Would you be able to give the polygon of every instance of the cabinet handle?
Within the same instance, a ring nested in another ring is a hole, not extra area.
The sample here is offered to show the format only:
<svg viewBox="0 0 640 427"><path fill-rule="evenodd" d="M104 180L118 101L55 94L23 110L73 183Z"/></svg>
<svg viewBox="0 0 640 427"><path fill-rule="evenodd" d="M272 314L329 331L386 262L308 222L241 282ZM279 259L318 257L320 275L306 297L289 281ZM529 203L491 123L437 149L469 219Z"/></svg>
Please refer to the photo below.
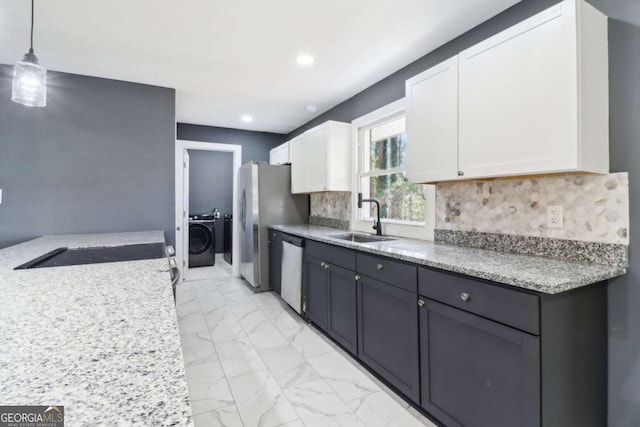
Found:
<svg viewBox="0 0 640 427"><path fill-rule="evenodd" d="M325 263L324 267L325 269L329 269L330 265L326 263Z"/></svg>
<svg viewBox="0 0 640 427"><path fill-rule="evenodd" d="M321 267L325 268L326 264L323 262L320 263Z"/></svg>
<svg viewBox="0 0 640 427"><path fill-rule="evenodd" d="M358 281L359 281L361 277L359 275L355 275L355 280Z"/></svg>
<svg viewBox="0 0 640 427"><path fill-rule="evenodd" d="M378 270L382 270L383 268L383 264L377 264L377 268Z"/></svg>
<svg viewBox="0 0 640 427"><path fill-rule="evenodd" d="M465 301L469 301L471 297L469 293L465 292L462 292L460 296L461 300L467 302Z"/></svg>
<svg viewBox="0 0 640 427"><path fill-rule="evenodd" d="M425 305L425 301L422 299L418 299L418 305L419 307L423 307Z"/></svg>
<svg viewBox="0 0 640 427"><path fill-rule="evenodd" d="M462 171L458 171L458 176L464 176L464 172Z"/></svg>

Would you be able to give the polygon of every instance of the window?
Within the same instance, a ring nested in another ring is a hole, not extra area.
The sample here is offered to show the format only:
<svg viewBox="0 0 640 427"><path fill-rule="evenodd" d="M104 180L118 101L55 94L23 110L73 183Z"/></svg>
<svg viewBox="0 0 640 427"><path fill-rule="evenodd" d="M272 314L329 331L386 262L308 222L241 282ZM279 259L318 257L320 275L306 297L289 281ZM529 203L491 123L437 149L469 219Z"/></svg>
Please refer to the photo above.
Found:
<svg viewBox="0 0 640 427"><path fill-rule="evenodd" d="M384 233L411 237L430 238L433 232L433 223L431 219L434 202L428 210L430 196L434 192L432 186L409 183L405 177L407 137L405 131L405 118L404 101L401 100L356 120L352 123L355 144L356 172L354 182L354 201L358 192L362 193L364 199L377 199L380 204L380 215ZM376 217L376 204L364 203L361 210L354 206L354 228L363 231L370 232L373 221ZM426 230L415 230L421 228Z"/></svg>

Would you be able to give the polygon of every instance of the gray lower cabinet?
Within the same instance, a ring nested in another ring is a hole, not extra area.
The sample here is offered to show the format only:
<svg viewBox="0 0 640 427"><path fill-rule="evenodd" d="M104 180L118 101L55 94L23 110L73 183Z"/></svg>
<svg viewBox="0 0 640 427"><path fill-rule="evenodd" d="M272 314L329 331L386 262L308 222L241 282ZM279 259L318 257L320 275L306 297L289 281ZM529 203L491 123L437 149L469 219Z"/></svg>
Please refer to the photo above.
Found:
<svg viewBox="0 0 640 427"><path fill-rule="evenodd" d="M313 241L307 241L305 253L305 273L307 300L306 313L309 319L350 352L355 355L357 354L357 307L355 269L355 253L349 250Z"/></svg>
<svg viewBox="0 0 640 427"><path fill-rule="evenodd" d="M417 403L419 402L420 392L417 293L408 291L384 282L379 281L363 275L358 281L358 329L359 333L358 358L403 393Z"/></svg>
<svg viewBox="0 0 640 427"><path fill-rule="evenodd" d="M283 246L282 242L270 241L268 245L269 249L269 282L274 291L281 295L281 284L282 268Z"/></svg>
<svg viewBox="0 0 640 427"><path fill-rule="evenodd" d="M357 302L355 272L344 268L333 265L329 265L327 269L328 293L328 307L329 313L328 318L327 333L349 351L356 356L358 350L357 329Z"/></svg>
<svg viewBox="0 0 640 427"><path fill-rule="evenodd" d="M422 407L449 426L506 427L540 425L540 341L538 337L526 333L429 299L420 298L420 334L422 378Z"/></svg>
<svg viewBox="0 0 640 427"><path fill-rule="evenodd" d="M310 320L324 330L327 331L328 315L328 288L327 275L324 262L314 256L306 255L304 269L305 282L307 295L306 308L306 313Z"/></svg>
<svg viewBox="0 0 640 427"><path fill-rule="evenodd" d="M445 425L457 427L594 427L607 426L607 294L605 282L553 295L538 293L467 276L307 240L305 255L306 312L310 320L334 339L391 386Z"/></svg>
<svg viewBox="0 0 640 427"><path fill-rule="evenodd" d="M430 268L420 268L418 272L420 331L421 406L448 426L497 427L537 426L552 427L606 427L607 315L606 282L553 295L536 293Z"/></svg>

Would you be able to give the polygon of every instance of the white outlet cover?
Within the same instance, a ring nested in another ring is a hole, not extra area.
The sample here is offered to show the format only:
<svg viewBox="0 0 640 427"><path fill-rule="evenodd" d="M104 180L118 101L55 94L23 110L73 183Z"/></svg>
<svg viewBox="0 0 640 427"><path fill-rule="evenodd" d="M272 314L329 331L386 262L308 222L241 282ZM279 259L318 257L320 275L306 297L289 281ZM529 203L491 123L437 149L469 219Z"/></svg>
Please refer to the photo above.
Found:
<svg viewBox="0 0 640 427"><path fill-rule="evenodd" d="M563 209L562 205L548 205L546 215L547 228L563 228Z"/></svg>

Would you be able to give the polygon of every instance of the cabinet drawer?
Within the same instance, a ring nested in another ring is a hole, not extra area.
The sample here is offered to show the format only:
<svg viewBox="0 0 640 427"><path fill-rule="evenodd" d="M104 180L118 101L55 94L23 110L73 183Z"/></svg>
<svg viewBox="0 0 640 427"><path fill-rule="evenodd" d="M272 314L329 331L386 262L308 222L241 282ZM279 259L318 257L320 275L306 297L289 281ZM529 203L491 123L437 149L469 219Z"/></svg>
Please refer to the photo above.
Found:
<svg viewBox="0 0 640 427"><path fill-rule="evenodd" d="M539 336L539 298L535 295L494 285L488 282L458 275L420 267L418 274L419 294L424 296L481 316L503 323Z"/></svg>
<svg viewBox="0 0 640 427"><path fill-rule="evenodd" d="M309 255L315 257L331 265L335 265L354 271L356 266L356 257L355 252L347 249L310 240L307 240L305 252Z"/></svg>
<svg viewBox="0 0 640 427"><path fill-rule="evenodd" d="M357 253L357 272L377 280L388 283L414 293L417 291L417 267L394 261L388 258L374 256Z"/></svg>

